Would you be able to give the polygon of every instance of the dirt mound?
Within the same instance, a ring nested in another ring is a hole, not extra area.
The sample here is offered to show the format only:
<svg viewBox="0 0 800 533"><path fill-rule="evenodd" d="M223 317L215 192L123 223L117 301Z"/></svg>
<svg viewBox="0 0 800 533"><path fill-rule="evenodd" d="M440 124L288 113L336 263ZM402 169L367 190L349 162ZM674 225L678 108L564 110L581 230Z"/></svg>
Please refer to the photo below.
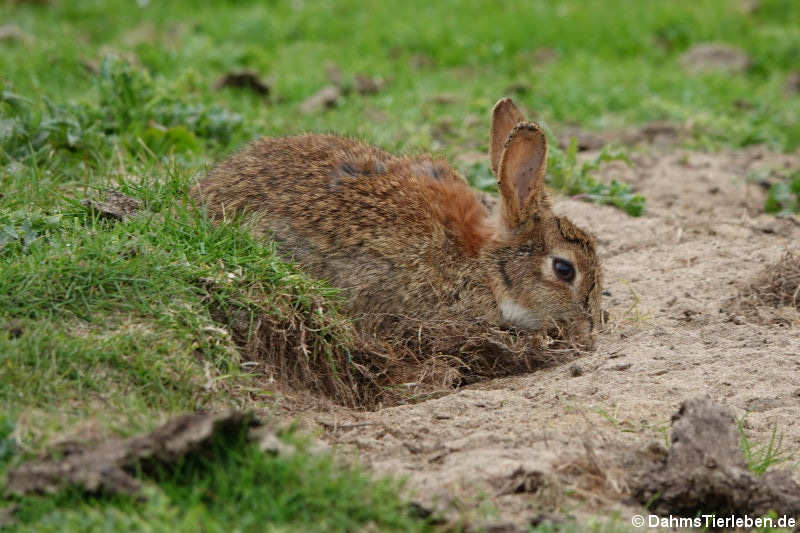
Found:
<svg viewBox="0 0 800 533"><path fill-rule="evenodd" d="M184 415L174 418L152 432L123 440L111 440L97 444L73 442L66 443L49 456L28 462L9 471L6 488L12 494L53 493L68 487L77 487L86 492L128 493L133 494L140 491L142 483L130 473L139 468L144 472L156 470L157 465L175 464L189 455L205 453L215 438L232 438L260 425L251 414L235 411L229 411L215 414L199 413ZM262 443L265 439L265 435L258 435Z"/></svg>
<svg viewBox="0 0 800 533"><path fill-rule="evenodd" d="M737 295L728 301L727 312L731 314L734 321L744 320L761 324L776 324L789 326L800 321L800 254L789 249L778 261L766 267L742 287Z"/></svg>
<svg viewBox="0 0 800 533"><path fill-rule="evenodd" d="M800 487L791 478L791 472L784 470L773 470L758 478L749 471L740 444L740 437L734 414L730 409L707 398L694 398L683 402L672 420L671 446L663 458L639 472L634 472L634 497L641 503L661 515L677 515L691 517L708 514L743 516L763 516L772 511L780 515L800 516Z"/></svg>

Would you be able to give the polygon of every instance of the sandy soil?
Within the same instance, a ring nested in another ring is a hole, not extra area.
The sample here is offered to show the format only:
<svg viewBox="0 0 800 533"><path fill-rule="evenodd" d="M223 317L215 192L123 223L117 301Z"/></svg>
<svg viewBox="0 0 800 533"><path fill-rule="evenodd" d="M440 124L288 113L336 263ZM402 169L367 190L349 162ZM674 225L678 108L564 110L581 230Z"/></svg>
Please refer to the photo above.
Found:
<svg viewBox="0 0 800 533"><path fill-rule="evenodd" d="M405 476L417 502L460 513L493 504L499 512L497 519L522 523L541 513L576 516L607 516L616 509L623 524L641 507L626 501L626 475L613 468L626 448L669 439L670 417L683 399L705 394L734 408L753 442L767 443L774 425L783 437L783 446L800 457L800 314L793 311L791 327L750 323L726 312L726 300L736 294L738 286L790 249L800 250L800 219L758 215L763 202L763 187L745 181L753 171L800 166L800 157L772 153L760 148L713 154L649 149L634 155L634 168L612 162L601 171L605 178L623 179L648 198L648 212L643 218L632 218L613 208L567 199L558 200L555 208L597 235L605 271L607 294L604 305L611 315L605 331L599 335L597 350L571 363L532 374L482 383L434 400L367 413L335 408L305 413L308 422L324 429L325 440L347 453L355 450L361 462L378 472Z"/></svg>

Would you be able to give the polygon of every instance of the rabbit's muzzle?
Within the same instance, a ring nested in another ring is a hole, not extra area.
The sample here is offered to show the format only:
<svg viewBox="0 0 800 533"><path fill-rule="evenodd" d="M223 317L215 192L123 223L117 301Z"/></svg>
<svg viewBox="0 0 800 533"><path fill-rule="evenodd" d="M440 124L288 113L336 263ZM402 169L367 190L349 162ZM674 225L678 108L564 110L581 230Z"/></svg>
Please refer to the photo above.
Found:
<svg viewBox="0 0 800 533"><path fill-rule="evenodd" d="M500 302L499 309L501 325L531 331L545 331L552 336L563 339L578 348L589 350L593 349L595 344L593 333L594 321L591 312L576 309L574 313L556 320L552 317L542 318L533 310L520 305L508 297Z"/></svg>

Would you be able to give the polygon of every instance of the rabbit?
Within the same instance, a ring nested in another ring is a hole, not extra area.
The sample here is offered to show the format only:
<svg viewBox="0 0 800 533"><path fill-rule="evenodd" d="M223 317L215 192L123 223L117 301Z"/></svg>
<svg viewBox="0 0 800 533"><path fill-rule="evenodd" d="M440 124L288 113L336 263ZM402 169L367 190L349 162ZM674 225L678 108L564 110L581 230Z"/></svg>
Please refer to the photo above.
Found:
<svg viewBox="0 0 800 533"><path fill-rule="evenodd" d="M256 215L256 229L275 241L280 254L299 263L309 274L345 291L348 312L365 316L404 316L423 321L457 319L486 322L501 327L534 331L552 330L555 325L581 347L593 348L592 328L600 322L601 272L592 236L565 218L554 214L544 187L548 141L538 125L526 121L511 99L503 98L493 107L490 140L491 168L497 179L500 196L491 212L476 191L444 160L428 156L402 157L351 139L319 134L259 139L214 167L190 192L195 200L205 204L210 216L218 219L242 210Z"/></svg>

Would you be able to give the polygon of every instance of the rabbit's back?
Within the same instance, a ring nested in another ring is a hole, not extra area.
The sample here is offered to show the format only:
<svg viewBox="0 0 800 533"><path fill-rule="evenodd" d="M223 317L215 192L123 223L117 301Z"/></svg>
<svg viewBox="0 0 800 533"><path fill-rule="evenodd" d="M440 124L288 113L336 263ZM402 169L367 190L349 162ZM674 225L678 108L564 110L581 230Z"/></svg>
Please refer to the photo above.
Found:
<svg viewBox="0 0 800 533"><path fill-rule="evenodd" d="M261 139L218 165L191 192L218 219L243 210L256 215L256 230L274 239L283 255L302 264L308 273L344 290L351 314L370 316L360 324L394 327L394 319L384 322L385 315L407 315L414 321L462 319L528 330L558 330L581 346L593 346L592 327L602 322L601 306L602 274L592 236L553 212L545 188L547 141L542 128L526 120L510 99L503 98L493 108L490 135L490 163L498 184L499 199L492 204L491 216L475 191L443 161L426 156L400 157L350 139L325 134Z"/></svg>
<svg viewBox="0 0 800 533"><path fill-rule="evenodd" d="M458 286L468 274L460 272L466 257L475 256L491 234L487 212L474 191L445 162L428 157L403 158L351 139L324 135L304 135L295 137L262 139L216 166L195 190L215 218L241 210L257 215L259 228L276 241L282 254L301 263L310 274L326 279L334 286L349 290L354 310L360 312L399 312L402 308L417 315L424 309L440 308L449 300L457 299Z"/></svg>

